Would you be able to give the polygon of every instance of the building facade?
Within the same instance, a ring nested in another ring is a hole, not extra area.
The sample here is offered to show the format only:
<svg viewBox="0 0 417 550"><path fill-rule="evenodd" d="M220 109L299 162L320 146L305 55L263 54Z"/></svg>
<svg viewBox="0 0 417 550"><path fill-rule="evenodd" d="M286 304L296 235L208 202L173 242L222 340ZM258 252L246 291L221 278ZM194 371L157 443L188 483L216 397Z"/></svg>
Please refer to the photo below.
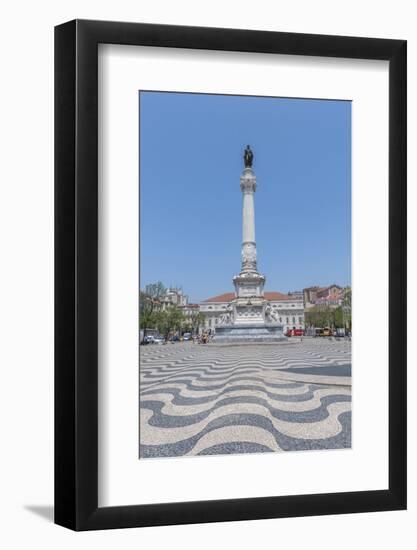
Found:
<svg viewBox="0 0 417 550"><path fill-rule="evenodd" d="M317 306L325 306L338 307L342 305L343 303L345 289L335 284L324 287L314 286L303 289L304 308L308 309Z"/></svg>
<svg viewBox="0 0 417 550"><path fill-rule="evenodd" d="M160 298L161 306L163 310L170 306L170 305L174 305L180 307L188 305L188 295L184 294L182 288L171 287L166 290L164 295Z"/></svg>

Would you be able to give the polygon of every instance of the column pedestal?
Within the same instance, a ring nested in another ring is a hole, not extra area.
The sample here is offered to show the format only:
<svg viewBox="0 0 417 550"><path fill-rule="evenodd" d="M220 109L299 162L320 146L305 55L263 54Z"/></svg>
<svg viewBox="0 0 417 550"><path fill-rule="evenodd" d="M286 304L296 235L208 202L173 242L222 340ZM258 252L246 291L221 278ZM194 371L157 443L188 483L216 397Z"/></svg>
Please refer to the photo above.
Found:
<svg viewBox="0 0 417 550"><path fill-rule="evenodd" d="M282 325L268 324L262 325L245 325L241 326L237 325L227 325L217 327L214 339L215 343L258 343L267 342L271 343L276 342L284 342L289 340L283 335Z"/></svg>

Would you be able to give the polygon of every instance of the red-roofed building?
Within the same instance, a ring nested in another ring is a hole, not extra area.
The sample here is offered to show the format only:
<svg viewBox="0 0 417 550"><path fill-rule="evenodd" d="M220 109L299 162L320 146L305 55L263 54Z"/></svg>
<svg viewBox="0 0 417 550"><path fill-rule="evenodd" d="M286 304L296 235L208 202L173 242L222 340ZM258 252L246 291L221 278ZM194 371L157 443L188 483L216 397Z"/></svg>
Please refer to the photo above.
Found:
<svg viewBox="0 0 417 550"><path fill-rule="evenodd" d="M320 305L324 305L337 307L342 304L344 295L344 289L336 284L331 285L326 287L313 286L313 287L303 289L304 303L306 309Z"/></svg>

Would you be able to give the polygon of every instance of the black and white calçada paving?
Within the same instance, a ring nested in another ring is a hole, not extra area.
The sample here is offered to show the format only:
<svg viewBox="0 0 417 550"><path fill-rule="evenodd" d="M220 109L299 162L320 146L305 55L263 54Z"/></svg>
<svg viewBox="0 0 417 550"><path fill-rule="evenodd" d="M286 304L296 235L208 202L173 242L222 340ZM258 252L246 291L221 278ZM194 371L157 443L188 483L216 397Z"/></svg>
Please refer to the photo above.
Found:
<svg viewBox="0 0 417 550"><path fill-rule="evenodd" d="M140 350L140 418L139 451L140 458L264 452L347 448L351 446L351 343L346 339L334 340L305 338L301 341L278 344L225 345L185 343L142 346Z"/></svg>

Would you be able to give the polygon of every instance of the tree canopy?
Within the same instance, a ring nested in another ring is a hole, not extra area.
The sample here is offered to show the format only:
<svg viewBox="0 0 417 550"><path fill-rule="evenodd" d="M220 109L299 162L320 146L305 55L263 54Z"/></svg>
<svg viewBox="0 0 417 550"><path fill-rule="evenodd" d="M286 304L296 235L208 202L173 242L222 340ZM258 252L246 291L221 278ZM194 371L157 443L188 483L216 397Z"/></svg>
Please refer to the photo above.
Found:
<svg viewBox="0 0 417 550"><path fill-rule="evenodd" d="M147 329L155 329L166 338L176 332L181 332L185 330L192 331L197 331L199 326L204 322L204 317L202 313L197 311L188 317L186 316L181 308L173 304L163 304L163 297L166 292L166 287L159 280L158 282L146 285L145 289L140 292L139 303L139 309L140 327L143 331L143 338L145 338Z"/></svg>

